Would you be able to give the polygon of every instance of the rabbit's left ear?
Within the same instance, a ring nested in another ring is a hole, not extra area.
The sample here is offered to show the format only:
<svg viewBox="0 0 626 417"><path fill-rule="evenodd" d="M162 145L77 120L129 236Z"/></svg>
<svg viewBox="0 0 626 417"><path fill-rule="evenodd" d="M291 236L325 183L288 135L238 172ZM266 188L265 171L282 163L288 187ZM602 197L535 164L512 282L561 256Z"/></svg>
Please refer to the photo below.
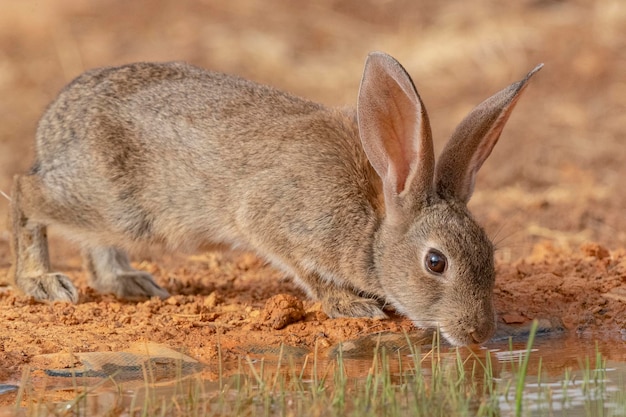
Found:
<svg viewBox="0 0 626 417"><path fill-rule="evenodd" d="M506 123L523 91L531 77L542 68L544 64L539 64L522 80L512 84L489 98L474 108L458 126L445 147L436 165L435 176L435 185L437 193L445 198L454 198L467 204L473 192L476 174L495 146Z"/></svg>
<svg viewBox="0 0 626 417"><path fill-rule="evenodd" d="M359 92L357 110L359 133L364 150L371 164L382 180L387 215L393 220L402 220L413 207L433 192L434 160L433 144L428 116L421 100L410 77L401 65L392 57L383 53L378 52L368 55Z"/></svg>

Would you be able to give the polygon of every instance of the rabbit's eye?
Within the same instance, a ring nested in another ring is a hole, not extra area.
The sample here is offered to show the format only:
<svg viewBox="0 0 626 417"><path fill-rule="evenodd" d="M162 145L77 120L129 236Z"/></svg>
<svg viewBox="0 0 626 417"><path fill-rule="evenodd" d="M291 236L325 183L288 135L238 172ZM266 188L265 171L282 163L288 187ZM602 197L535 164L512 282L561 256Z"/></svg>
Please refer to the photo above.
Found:
<svg viewBox="0 0 626 417"><path fill-rule="evenodd" d="M445 256L440 252L434 249L430 249L426 255L425 260L425 265L428 270L433 273L439 275L444 273L446 269L447 265L447 260Z"/></svg>

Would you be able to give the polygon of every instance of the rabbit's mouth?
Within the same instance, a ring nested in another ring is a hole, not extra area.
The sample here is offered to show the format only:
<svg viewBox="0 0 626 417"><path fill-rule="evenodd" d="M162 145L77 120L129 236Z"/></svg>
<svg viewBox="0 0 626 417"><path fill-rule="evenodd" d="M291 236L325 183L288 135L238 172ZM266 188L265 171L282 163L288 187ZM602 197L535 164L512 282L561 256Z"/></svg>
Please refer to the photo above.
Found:
<svg viewBox="0 0 626 417"><path fill-rule="evenodd" d="M419 321L413 321L415 326L422 329L433 329L439 332L441 338L453 346L464 346L480 344L489 339L490 335L484 338L482 334L471 328L466 330L458 331L458 329L452 329L436 322L427 322L423 320Z"/></svg>
<svg viewBox="0 0 626 417"><path fill-rule="evenodd" d="M491 323L484 323L474 326L452 326L440 325L439 330L442 336L451 344L455 346L461 346L481 344L489 340L495 331L495 322Z"/></svg>

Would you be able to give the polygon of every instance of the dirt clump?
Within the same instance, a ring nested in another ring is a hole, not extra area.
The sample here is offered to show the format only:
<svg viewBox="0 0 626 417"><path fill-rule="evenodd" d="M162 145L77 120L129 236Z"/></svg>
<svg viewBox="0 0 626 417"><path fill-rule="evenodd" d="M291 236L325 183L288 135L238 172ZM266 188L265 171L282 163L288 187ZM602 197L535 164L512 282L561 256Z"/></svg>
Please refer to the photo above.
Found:
<svg viewBox="0 0 626 417"><path fill-rule="evenodd" d="M268 299L261 315L261 319L263 323L268 325L272 328L276 330L282 329L288 325L300 321L305 314L302 300L299 298L289 294L279 294Z"/></svg>

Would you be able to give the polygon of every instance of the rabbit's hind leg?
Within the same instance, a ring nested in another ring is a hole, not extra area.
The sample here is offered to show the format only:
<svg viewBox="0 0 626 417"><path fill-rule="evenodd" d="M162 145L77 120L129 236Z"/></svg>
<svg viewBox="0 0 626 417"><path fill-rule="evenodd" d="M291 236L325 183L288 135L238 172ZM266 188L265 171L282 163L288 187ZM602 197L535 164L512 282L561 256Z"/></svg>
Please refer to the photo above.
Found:
<svg viewBox="0 0 626 417"><path fill-rule="evenodd" d="M11 242L13 261L9 275L20 290L40 301L61 301L78 302L78 293L75 287L66 275L50 271L50 264L48 248L46 225L30 218L43 203L42 192L38 177L31 175L15 175L11 199L10 224L13 234Z"/></svg>
<svg viewBox="0 0 626 417"><path fill-rule="evenodd" d="M115 247L100 246L85 249L84 254L85 266L89 274L92 286L98 291L102 293L113 293L119 297L124 298L148 298L156 296L163 299L169 297L169 293L154 282L153 278L149 273L132 268L128 257L124 251Z"/></svg>

